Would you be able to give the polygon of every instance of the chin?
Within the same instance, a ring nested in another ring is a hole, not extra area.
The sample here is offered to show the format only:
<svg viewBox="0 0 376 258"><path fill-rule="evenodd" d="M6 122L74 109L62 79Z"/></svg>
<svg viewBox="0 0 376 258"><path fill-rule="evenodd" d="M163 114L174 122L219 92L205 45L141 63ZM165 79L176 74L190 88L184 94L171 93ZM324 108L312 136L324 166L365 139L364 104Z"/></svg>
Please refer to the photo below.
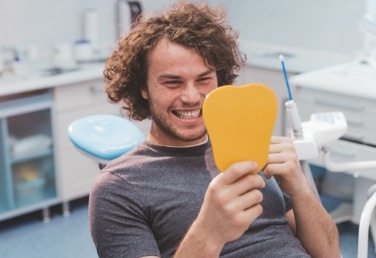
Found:
<svg viewBox="0 0 376 258"><path fill-rule="evenodd" d="M205 138L206 134L206 131L200 134L192 135L193 134L189 135L182 135L179 137L182 141L187 142L193 142L198 141Z"/></svg>

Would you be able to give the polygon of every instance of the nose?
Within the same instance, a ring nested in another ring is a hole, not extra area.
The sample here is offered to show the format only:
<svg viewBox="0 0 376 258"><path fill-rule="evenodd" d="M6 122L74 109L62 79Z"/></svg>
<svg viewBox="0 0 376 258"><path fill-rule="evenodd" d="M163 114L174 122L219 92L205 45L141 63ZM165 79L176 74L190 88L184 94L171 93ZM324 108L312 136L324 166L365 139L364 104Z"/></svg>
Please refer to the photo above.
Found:
<svg viewBox="0 0 376 258"><path fill-rule="evenodd" d="M190 103L196 103L200 101L201 95L201 94L195 86L194 84L189 84L184 87L181 97L181 99L183 102Z"/></svg>

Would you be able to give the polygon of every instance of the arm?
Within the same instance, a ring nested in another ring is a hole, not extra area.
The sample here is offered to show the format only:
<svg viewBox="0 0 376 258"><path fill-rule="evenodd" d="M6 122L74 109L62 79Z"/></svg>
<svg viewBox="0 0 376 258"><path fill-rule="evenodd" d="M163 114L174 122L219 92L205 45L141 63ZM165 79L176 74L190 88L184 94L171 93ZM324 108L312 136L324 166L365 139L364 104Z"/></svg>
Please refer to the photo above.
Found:
<svg viewBox="0 0 376 258"><path fill-rule="evenodd" d="M257 172L257 167L255 163L251 162L242 162L231 165L226 171L212 180L205 195L203 204L197 218L191 226L176 252L175 257L218 257L225 243L237 239L248 229L250 225L262 212L262 208L260 204L262 200L262 193L257 189L265 187L263 179L258 175L252 173Z"/></svg>
<svg viewBox="0 0 376 258"><path fill-rule="evenodd" d="M288 222L288 224L290 228L294 235L296 235L296 228L295 217L293 209L290 209L290 210L286 212L285 216Z"/></svg>
<svg viewBox="0 0 376 258"><path fill-rule="evenodd" d="M91 191L89 201L89 218L91 235L99 257L139 257L151 255L151 257L160 255L153 233L145 220L143 207L138 196L132 187L128 187L127 183L120 177L108 172L101 172L97 177L96 181Z"/></svg>
<svg viewBox="0 0 376 258"><path fill-rule="evenodd" d="M282 189L289 194L293 205L293 211L286 212L286 218L288 219L290 227L295 234L300 240L303 246L312 257L340 257L339 240L337 227L331 217L326 211L310 186L302 171L291 139L283 137L272 137L270 152L268 163L264 170L264 175L267 177L275 176L279 181Z"/></svg>

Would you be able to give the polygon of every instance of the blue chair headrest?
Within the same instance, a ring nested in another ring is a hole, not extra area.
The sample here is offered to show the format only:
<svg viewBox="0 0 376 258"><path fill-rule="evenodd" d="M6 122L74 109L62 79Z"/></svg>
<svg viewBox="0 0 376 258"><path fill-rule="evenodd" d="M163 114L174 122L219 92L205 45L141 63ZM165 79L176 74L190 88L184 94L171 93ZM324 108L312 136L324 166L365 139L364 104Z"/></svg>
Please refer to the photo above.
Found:
<svg viewBox="0 0 376 258"><path fill-rule="evenodd" d="M144 140L144 135L136 125L122 117L114 115L104 114L99 114L81 118L76 120L69 125L68 132L68 137L75 146L82 151L101 160L105 160L109 161L116 158L129 151Z"/></svg>

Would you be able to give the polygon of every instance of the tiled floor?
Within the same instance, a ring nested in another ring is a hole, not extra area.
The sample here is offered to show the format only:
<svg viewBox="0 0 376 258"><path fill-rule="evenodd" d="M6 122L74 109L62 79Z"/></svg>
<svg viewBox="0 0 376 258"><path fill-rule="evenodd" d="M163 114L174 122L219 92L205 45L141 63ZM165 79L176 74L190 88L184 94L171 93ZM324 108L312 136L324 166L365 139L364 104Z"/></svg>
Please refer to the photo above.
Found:
<svg viewBox="0 0 376 258"><path fill-rule="evenodd" d="M60 206L53 207L51 210L52 219L48 224L41 221L41 213L37 212L6 221L0 222L0 258L89 258L98 257L90 236L89 229L87 209L87 197L71 203L72 212L70 217L62 217Z"/></svg>

